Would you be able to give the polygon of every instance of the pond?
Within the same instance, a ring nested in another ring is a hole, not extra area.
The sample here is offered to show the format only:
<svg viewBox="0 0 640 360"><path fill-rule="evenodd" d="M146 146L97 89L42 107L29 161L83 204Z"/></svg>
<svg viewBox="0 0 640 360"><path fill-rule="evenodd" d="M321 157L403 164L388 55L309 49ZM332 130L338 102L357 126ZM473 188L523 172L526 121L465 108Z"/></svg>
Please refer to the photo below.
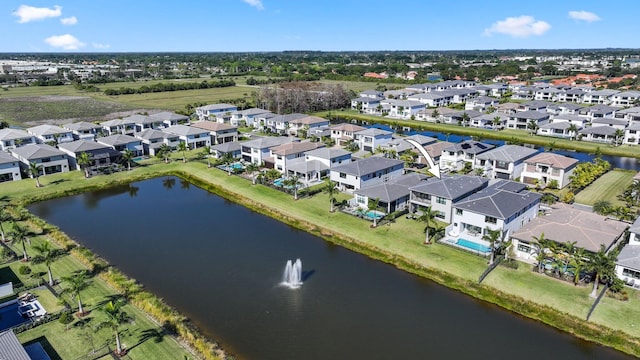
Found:
<svg viewBox="0 0 640 360"><path fill-rule="evenodd" d="M220 198L177 178L165 177L30 205L29 210L60 228L73 238L106 259L187 316L208 336L219 341L224 348L242 359L331 359L506 358L529 359L553 358L572 359L597 358L617 359L630 358L616 351L583 341L539 323L522 318L492 305L484 303L429 281L337 246ZM287 260L301 259L301 288L293 289L280 285Z"/></svg>

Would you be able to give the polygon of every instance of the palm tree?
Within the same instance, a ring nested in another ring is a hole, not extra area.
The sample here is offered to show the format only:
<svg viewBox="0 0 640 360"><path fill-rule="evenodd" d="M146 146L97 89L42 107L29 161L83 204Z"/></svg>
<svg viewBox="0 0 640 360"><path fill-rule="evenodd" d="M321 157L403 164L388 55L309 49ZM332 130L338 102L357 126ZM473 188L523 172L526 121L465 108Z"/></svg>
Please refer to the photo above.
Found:
<svg viewBox="0 0 640 360"><path fill-rule="evenodd" d="M536 121L537 120L532 119L528 122L527 126L527 130L528 128L531 132L531 136L535 135L535 134L539 128L539 126Z"/></svg>
<svg viewBox="0 0 640 360"><path fill-rule="evenodd" d="M465 111L462 115L462 123L463 127L465 127L469 125L470 117Z"/></svg>
<svg viewBox="0 0 640 360"><path fill-rule="evenodd" d="M34 162L30 162L29 165L28 171L29 171L31 177L35 179L37 188L41 187L39 180L40 172L40 168L41 168L38 164Z"/></svg>
<svg viewBox="0 0 640 360"><path fill-rule="evenodd" d="M542 273L543 269L543 263L546 258L546 255L545 250L549 244L550 240L546 239L544 233L541 233L538 237L534 236L532 237L534 241L534 244L537 246L538 250L538 254L536 259L538 262L538 272Z"/></svg>
<svg viewBox="0 0 640 360"><path fill-rule="evenodd" d="M496 116L492 119L492 123L495 129L498 129L501 124L502 124L502 120L500 116Z"/></svg>
<svg viewBox="0 0 640 360"><path fill-rule="evenodd" d="M127 163L127 168L129 172L131 169L131 162L134 156L133 152L129 149L126 149L121 155L122 159Z"/></svg>
<svg viewBox="0 0 640 360"><path fill-rule="evenodd" d="M490 244L491 254L489 262L489 265L493 265L494 261L495 253L495 243L501 239L501 235L502 235L500 230L493 230L487 227L485 230L485 234L483 235L482 239L489 242Z"/></svg>
<svg viewBox="0 0 640 360"><path fill-rule="evenodd" d="M422 215L417 219L420 221L425 223L426 224L425 233L426 233L425 244L431 244L429 234L430 236L431 223L435 220L435 216L436 214L432 209L431 207L428 207L422 210Z"/></svg>
<svg viewBox="0 0 640 360"><path fill-rule="evenodd" d="M55 261L58 256L56 249L55 250L47 240L41 243L33 246L33 247L39 254L39 260L44 263L47 268L48 275L49 279L49 285L53 287L54 283L51 267L52 262ZM37 258L33 257L32 261Z"/></svg>
<svg viewBox="0 0 640 360"><path fill-rule="evenodd" d="M223 164L225 164L228 172L229 177L231 174L232 176L232 167L231 165L235 160L232 154L233 153L228 152L223 155L222 160Z"/></svg>
<svg viewBox="0 0 640 360"><path fill-rule="evenodd" d="M170 155L172 151L170 146L166 144L162 144L158 149L156 152L156 156L161 157L164 159L165 163L169 163L169 161Z"/></svg>
<svg viewBox="0 0 640 360"><path fill-rule="evenodd" d="M76 298L78 302L78 315L81 316L85 315L81 298L81 291L85 290L90 284L88 272L85 270L75 272L70 276L62 277L62 281L66 283L67 287L63 290L62 294L67 292L71 294L72 298Z"/></svg>
<svg viewBox="0 0 640 360"><path fill-rule="evenodd" d="M245 169L250 175L252 179L252 185L255 185L256 183L255 172L257 172L260 168L258 165L252 162L245 167Z"/></svg>
<svg viewBox="0 0 640 360"><path fill-rule="evenodd" d="M374 198L376 199L369 199L368 205L368 209L371 213L372 211L373 221L373 226L374 228L377 227L377 217L375 211L378 208L379 204L379 198Z"/></svg>
<svg viewBox="0 0 640 360"><path fill-rule="evenodd" d="M177 150L181 152L183 156L183 163L186 163L186 152L188 149L186 142L182 141L178 144L177 149Z"/></svg>
<svg viewBox="0 0 640 360"><path fill-rule="evenodd" d="M578 129L577 125L573 123L570 123L569 127L567 129L570 135L570 140L574 140L576 137Z"/></svg>
<svg viewBox="0 0 640 360"><path fill-rule="evenodd" d="M616 129L616 130L614 133L614 140L616 145L621 145L625 134L624 130L620 129Z"/></svg>
<svg viewBox="0 0 640 360"><path fill-rule="evenodd" d="M82 170L84 170L85 176L85 178L89 178L89 175L88 168L91 163L91 157L87 152L83 152L77 155L77 162L81 169Z"/></svg>
<svg viewBox="0 0 640 360"><path fill-rule="evenodd" d="M297 200L298 198L298 186L301 184L298 176L294 175L287 178L284 182L285 185L293 188L294 194L294 199Z"/></svg>
<svg viewBox="0 0 640 360"><path fill-rule="evenodd" d="M211 148L210 146L206 146L204 147L203 147L201 152L200 155L201 157L206 159L207 161L207 168L211 168L210 153L211 155Z"/></svg>
<svg viewBox="0 0 640 360"><path fill-rule="evenodd" d="M116 301L110 301L99 310L107 316L97 325L97 329L108 328L114 332L116 343L116 354L119 355L123 354L123 349L121 344L119 332L121 326L133 319L121 308L124 306L124 301L120 299Z"/></svg>
<svg viewBox="0 0 640 360"><path fill-rule="evenodd" d="M28 256L26 250L26 246L25 244L28 239L29 234L30 236L30 231L25 227L18 224L14 223L10 234L12 238L11 241L12 244L21 243L23 251L23 260L26 261L28 260Z"/></svg>
<svg viewBox="0 0 640 360"><path fill-rule="evenodd" d="M437 121L440 114L439 113L437 109L434 109L431 115L433 119Z"/></svg>
<svg viewBox="0 0 640 360"><path fill-rule="evenodd" d="M335 198L334 196L338 191L336 182L329 180L328 179L325 183L324 191L329 195L330 209L330 213L334 212L334 204Z"/></svg>
<svg viewBox="0 0 640 360"><path fill-rule="evenodd" d="M594 203L592 210L595 213L601 215L606 215L610 214L612 210L612 206L610 202L605 200L599 200Z"/></svg>
<svg viewBox="0 0 640 360"><path fill-rule="evenodd" d="M574 276L573 280L575 285L579 284L580 278L580 273L586 264L585 259L586 256L584 248L576 248L569 263L574 269Z"/></svg>
<svg viewBox="0 0 640 360"><path fill-rule="evenodd" d="M3 206L1 207L0 208L0 232L1 238L3 242L6 242L5 232L3 226L3 222L8 222L6 221L12 220L12 216L10 215L6 209L7 208Z"/></svg>
<svg viewBox="0 0 640 360"><path fill-rule="evenodd" d="M616 255L615 257L614 252L607 254L606 251L605 246L601 244L600 250L596 253L591 254L590 259L588 266L589 270L594 273L593 280L594 282L593 289L590 295L593 299L597 296L597 292L599 283L602 279L607 279L611 277L614 272L615 262Z"/></svg>

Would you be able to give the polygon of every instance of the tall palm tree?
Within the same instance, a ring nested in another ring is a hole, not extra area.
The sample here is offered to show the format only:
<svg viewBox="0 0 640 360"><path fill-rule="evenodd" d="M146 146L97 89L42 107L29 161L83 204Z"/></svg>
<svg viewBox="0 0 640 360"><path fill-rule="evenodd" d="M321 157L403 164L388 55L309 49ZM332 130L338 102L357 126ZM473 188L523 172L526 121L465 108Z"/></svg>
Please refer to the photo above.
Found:
<svg viewBox="0 0 640 360"><path fill-rule="evenodd" d="M483 236L482 239L489 242L490 244L491 254L489 262L489 265L493 265L494 261L495 253L495 244L501 239L502 235L500 230L493 230L487 227Z"/></svg>
<svg viewBox="0 0 640 360"><path fill-rule="evenodd" d="M469 125L470 119L470 117L465 111L462 115L462 126L465 127Z"/></svg>
<svg viewBox="0 0 640 360"><path fill-rule="evenodd" d="M132 161L134 156L133 152L129 149L126 149L121 155L122 159L127 163L127 170L130 171L131 169L131 161Z"/></svg>
<svg viewBox="0 0 640 360"><path fill-rule="evenodd" d="M91 157L87 152L83 152L77 155L77 162L80 167L84 172L85 176L85 178L89 178L89 173L88 168L91 163Z"/></svg>
<svg viewBox="0 0 640 360"><path fill-rule="evenodd" d="M0 232L1 238L3 242L6 242L6 238L5 233L3 226L3 222L8 222L6 221L12 220L12 217L7 210L5 206L1 206L3 207L0 207Z"/></svg>
<svg viewBox="0 0 640 360"><path fill-rule="evenodd" d="M232 154L233 153L228 152L223 155L222 160L223 164L225 164L228 172L229 177L231 174L232 176L232 167L231 165L235 160Z"/></svg>
<svg viewBox="0 0 640 360"><path fill-rule="evenodd" d="M124 305L124 300L120 299L116 301L110 301L99 310L106 316L97 326L98 329L107 328L111 329L114 333L116 344L116 354L119 355L124 353L120 339L120 327L132 320L132 317L127 314L122 308Z"/></svg>
<svg viewBox="0 0 640 360"><path fill-rule="evenodd" d="M578 128L576 124L572 123L571 122L568 128L567 127L567 132L568 130L570 136L570 140L574 140L576 137L578 130Z"/></svg>
<svg viewBox="0 0 640 360"><path fill-rule="evenodd" d="M28 260L28 256L26 250L26 246L25 244L28 240L28 236L30 235L30 231L25 227L17 223L13 223L12 229L10 233L11 237L11 243L13 244L17 243L21 243L23 252L23 260L26 261Z"/></svg>
<svg viewBox="0 0 640 360"><path fill-rule="evenodd" d="M294 194L294 199L297 200L298 198L298 186L302 184L300 182L298 176L294 175L287 178L284 182L285 185L293 188Z"/></svg>
<svg viewBox="0 0 640 360"><path fill-rule="evenodd" d="M170 146L166 144L162 144L158 149L156 152L156 156L162 157L164 159L165 163L169 163L169 161L170 155L172 151Z"/></svg>
<svg viewBox="0 0 640 360"><path fill-rule="evenodd" d="M539 126L536 120L532 119L528 122L527 126L527 130L528 128L531 132L531 136L535 135L535 134L539 128Z"/></svg>
<svg viewBox="0 0 640 360"><path fill-rule="evenodd" d="M252 181L252 185L255 185L256 183L256 179L255 174L260 168L258 165L252 162L248 164L247 164L245 168L246 171L250 174Z"/></svg>
<svg viewBox="0 0 640 360"><path fill-rule="evenodd" d="M598 252L591 254L588 265L589 270L594 274L593 279L593 289L590 295L594 299L597 295L598 286L601 280L609 278L614 275L615 261L616 256L612 253L607 254L606 251L605 246L602 244Z"/></svg>
<svg viewBox="0 0 640 360"><path fill-rule="evenodd" d="M49 280L48 282L50 286L54 286L54 281L51 268L51 264L56 260L58 256L58 252L51 245L49 241L45 241L41 243L34 245L33 248L35 250L39 253L39 259L46 265L47 269ZM32 261L35 259L37 258L33 258Z"/></svg>
<svg viewBox="0 0 640 360"><path fill-rule="evenodd" d="M204 148L203 146L201 153L200 152L201 157L206 159L207 161L207 168L211 168L211 162L210 158L211 152L211 147L209 146L205 146Z"/></svg>
<svg viewBox="0 0 640 360"><path fill-rule="evenodd" d="M617 129L614 133L615 145L621 145L623 141L625 133L624 130L620 129Z"/></svg>
<svg viewBox="0 0 640 360"><path fill-rule="evenodd" d="M430 234L431 224L435 219L435 215L436 215L435 211L433 211L431 207L428 207L422 210L422 215L417 219L420 221L425 223L426 224L425 233L426 233L425 244L431 244L430 239Z"/></svg>
<svg viewBox="0 0 640 360"><path fill-rule="evenodd" d="M330 212L333 213L334 211L334 204L335 198L334 196L338 191L336 182L329 180L328 179L325 183L324 191L328 194L329 198L330 206Z"/></svg>
<svg viewBox="0 0 640 360"><path fill-rule="evenodd" d="M83 304L81 298L81 291L85 290L90 284L89 273L85 270L75 272L70 276L62 277L62 281L67 284L67 286L62 293L70 293L73 298L77 299L78 303L78 315L82 317L85 313L83 309Z"/></svg>
<svg viewBox="0 0 640 360"><path fill-rule="evenodd" d="M40 168L41 168L38 164L34 162L30 162L29 164L29 168L28 168L30 176L35 179L37 188L41 187L39 180L40 172Z"/></svg>
<svg viewBox="0 0 640 360"><path fill-rule="evenodd" d="M586 256L585 250L582 248L576 248L568 264L573 267L574 275L573 282L574 280L574 286L578 284L580 280L580 272L582 271L586 264L585 260Z"/></svg>
<svg viewBox="0 0 640 360"><path fill-rule="evenodd" d="M538 237L534 236L532 237L534 241L533 243L535 244L538 249L538 254L536 259L538 262L538 272L542 273L543 269L543 263L546 258L546 255L545 250L550 242L547 238L546 240L544 233L541 233Z"/></svg>
<svg viewBox="0 0 640 360"><path fill-rule="evenodd" d="M502 120L500 116L495 116L492 120L492 124L496 130L497 129L498 129L501 124L502 124Z"/></svg>
<svg viewBox="0 0 640 360"><path fill-rule="evenodd" d="M183 163L186 163L186 152L188 149L186 142L182 141L178 144L177 149L177 150L181 152L183 157Z"/></svg>
<svg viewBox="0 0 640 360"><path fill-rule="evenodd" d="M376 199L369 199L368 206L368 210L373 213L373 226L374 228L377 227L377 217L375 212L379 205L379 198L374 198Z"/></svg>

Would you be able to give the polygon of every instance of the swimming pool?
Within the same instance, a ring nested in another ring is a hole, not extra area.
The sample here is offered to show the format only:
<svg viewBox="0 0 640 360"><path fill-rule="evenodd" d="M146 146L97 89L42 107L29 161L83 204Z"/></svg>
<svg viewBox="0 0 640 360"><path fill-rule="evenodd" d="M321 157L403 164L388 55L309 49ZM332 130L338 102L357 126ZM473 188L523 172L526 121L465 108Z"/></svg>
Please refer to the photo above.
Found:
<svg viewBox="0 0 640 360"><path fill-rule="evenodd" d="M488 253L491 251L490 247L471 241L461 238L460 238L456 240L455 244L461 247L463 247L471 250L480 252L484 253Z"/></svg>
<svg viewBox="0 0 640 360"><path fill-rule="evenodd" d="M367 219L371 220L375 219L378 220L383 217L385 216L385 214L381 212L372 210L369 210L364 214Z"/></svg>
<svg viewBox="0 0 640 360"><path fill-rule="evenodd" d="M280 178L275 180L274 179L273 184L280 187L284 185L283 184L285 180L284 178Z"/></svg>
<svg viewBox="0 0 640 360"><path fill-rule="evenodd" d="M21 316L18 310L19 308L19 303L14 303L0 308L0 332L13 327L29 321L29 318L26 316Z"/></svg>

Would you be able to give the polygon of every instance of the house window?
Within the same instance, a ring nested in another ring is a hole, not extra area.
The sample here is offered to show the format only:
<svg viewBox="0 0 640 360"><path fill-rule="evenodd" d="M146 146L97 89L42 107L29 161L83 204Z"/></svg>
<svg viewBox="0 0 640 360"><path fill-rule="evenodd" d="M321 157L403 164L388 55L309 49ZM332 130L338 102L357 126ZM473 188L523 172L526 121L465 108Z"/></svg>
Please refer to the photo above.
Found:
<svg viewBox="0 0 640 360"><path fill-rule="evenodd" d="M485 216L485 221L486 223L495 224L497 223L497 219L494 217L489 216Z"/></svg>
<svg viewBox="0 0 640 360"><path fill-rule="evenodd" d="M622 274L627 277L631 277L635 279L640 279L640 272L638 271L633 270L625 268L624 267Z"/></svg>
<svg viewBox="0 0 640 360"><path fill-rule="evenodd" d="M360 204L367 204L367 199L366 197L361 195L357 195L357 203Z"/></svg>
<svg viewBox="0 0 640 360"><path fill-rule="evenodd" d="M519 242L517 249L518 251L526 253L531 253L532 251L530 250L532 250L530 246L524 244L520 244Z"/></svg>
<svg viewBox="0 0 640 360"><path fill-rule="evenodd" d="M346 177L346 173L340 173L339 176L340 178L345 179Z"/></svg>
<svg viewBox="0 0 640 360"><path fill-rule="evenodd" d="M461 215L459 216L463 215L463 210L461 209L456 209L455 214L457 215Z"/></svg>
<svg viewBox="0 0 640 360"><path fill-rule="evenodd" d="M445 219L445 213L442 211L436 211L435 213L435 217L441 219Z"/></svg>
<svg viewBox="0 0 640 360"><path fill-rule="evenodd" d="M437 203L440 204L446 205L446 203L447 203L445 198L441 197L437 197L436 200Z"/></svg>

